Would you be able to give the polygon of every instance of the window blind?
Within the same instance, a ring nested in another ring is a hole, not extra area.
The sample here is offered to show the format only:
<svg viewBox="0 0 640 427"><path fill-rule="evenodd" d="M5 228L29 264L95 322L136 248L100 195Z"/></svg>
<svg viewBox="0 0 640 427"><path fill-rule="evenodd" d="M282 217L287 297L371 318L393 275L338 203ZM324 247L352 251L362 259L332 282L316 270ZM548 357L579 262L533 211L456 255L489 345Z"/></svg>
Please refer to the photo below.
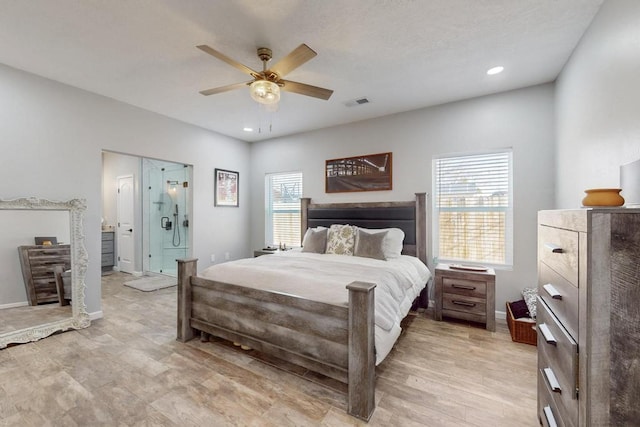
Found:
<svg viewBox="0 0 640 427"><path fill-rule="evenodd" d="M510 151L436 158L433 163L434 203L434 234L433 244L435 261L456 261L503 266L512 266L513 251L512 164L512 155Z"/></svg>
<svg viewBox="0 0 640 427"><path fill-rule="evenodd" d="M266 197L265 232L265 243L268 245L276 245L285 244L290 247L300 246L301 242L301 230L300 199L302 195L303 176L301 172L288 172L286 173L275 173L266 175L266 186L265 193Z"/></svg>

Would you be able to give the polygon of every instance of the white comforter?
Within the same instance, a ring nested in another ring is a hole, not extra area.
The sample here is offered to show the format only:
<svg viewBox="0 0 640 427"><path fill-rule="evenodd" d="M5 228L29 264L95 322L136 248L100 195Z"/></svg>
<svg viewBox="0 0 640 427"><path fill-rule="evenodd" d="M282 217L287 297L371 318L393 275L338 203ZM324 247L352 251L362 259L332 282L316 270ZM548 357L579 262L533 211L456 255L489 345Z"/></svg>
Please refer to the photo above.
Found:
<svg viewBox="0 0 640 427"><path fill-rule="evenodd" d="M376 364L380 363L392 348L401 331L400 322L407 314L414 300L425 286L431 276L430 272L423 263L414 257L407 256L385 261L353 256L306 253L291 251L254 258L244 259L212 266L201 272L199 276L222 282L284 293L335 305L348 306L348 291L345 286L354 281L359 281L375 283L375 326Z"/></svg>

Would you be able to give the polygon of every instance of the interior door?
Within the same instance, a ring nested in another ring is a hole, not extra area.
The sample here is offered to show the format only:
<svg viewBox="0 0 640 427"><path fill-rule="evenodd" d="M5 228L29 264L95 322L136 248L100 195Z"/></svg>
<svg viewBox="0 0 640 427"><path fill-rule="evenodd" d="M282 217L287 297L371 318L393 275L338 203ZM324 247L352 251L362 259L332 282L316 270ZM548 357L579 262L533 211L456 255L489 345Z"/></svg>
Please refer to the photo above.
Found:
<svg viewBox="0 0 640 427"><path fill-rule="evenodd" d="M136 230L134 230L134 178L132 174L125 176L121 176L117 178L118 185L117 206L117 252L118 266L120 271L133 274L135 266L135 252L134 248Z"/></svg>

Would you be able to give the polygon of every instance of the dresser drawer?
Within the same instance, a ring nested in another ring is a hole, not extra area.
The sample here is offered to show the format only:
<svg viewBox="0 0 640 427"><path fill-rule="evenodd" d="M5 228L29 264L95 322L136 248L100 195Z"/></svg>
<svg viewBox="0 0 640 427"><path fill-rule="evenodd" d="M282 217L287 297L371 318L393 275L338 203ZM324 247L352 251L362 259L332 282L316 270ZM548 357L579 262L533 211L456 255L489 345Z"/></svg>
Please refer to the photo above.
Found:
<svg viewBox="0 0 640 427"><path fill-rule="evenodd" d="M578 232L555 228L542 225L538 229L538 251L539 261L543 262L569 281L569 282L578 287L578 258L579 236Z"/></svg>
<svg viewBox="0 0 640 427"><path fill-rule="evenodd" d="M578 416L577 384L578 366L578 347L576 343L551 312L546 304L538 297L538 308L537 312L538 328L538 365L543 381L551 391L559 413L562 419L576 420Z"/></svg>
<svg viewBox="0 0 640 427"><path fill-rule="evenodd" d="M114 232L102 232L102 241L113 241L114 239Z"/></svg>
<svg viewBox="0 0 640 427"><path fill-rule="evenodd" d="M106 266L113 266L114 264L114 254L112 253L103 253L101 256L101 266L105 267Z"/></svg>
<svg viewBox="0 0 640 427"><path fill-rule="evenodd" d="M548 386L545 379L544 379L542 371L538 371L538 417L543 427L558 427L573 426L572 423L565 424L561 416L555 401L552 396L552 392Z"/></svg>
<svg viewBox="0 0 640 427"><path fill-rule="evenodd" d="M113 241L107 241L103 240L101 246L101 251L104 252L113 252L114 246Z"/></svg>
<svg viewBox="0 0 640 427"><path fill-rule="evenodd" d="M449 310L470 313L476 315L486 316L486 299L445 293L443 296L443 310Z"/></svg>
<svg viewBox="0 0 640 427"><path fill-rule="evenodd" d="M564 278L544 263L539 263L539 282L538 295L548 306L572 337L577 341L579 340L578 331L578 315L579 311L578 296L578 288L574 286Z"/></svg>
<svg viewBox="0 0 640 427"><path fill-rule="evenodd" d="M479 298L486 298L487 291L486 282L481 281L444 277L443 280L443 292L446 294L453 294Z"/></svg>

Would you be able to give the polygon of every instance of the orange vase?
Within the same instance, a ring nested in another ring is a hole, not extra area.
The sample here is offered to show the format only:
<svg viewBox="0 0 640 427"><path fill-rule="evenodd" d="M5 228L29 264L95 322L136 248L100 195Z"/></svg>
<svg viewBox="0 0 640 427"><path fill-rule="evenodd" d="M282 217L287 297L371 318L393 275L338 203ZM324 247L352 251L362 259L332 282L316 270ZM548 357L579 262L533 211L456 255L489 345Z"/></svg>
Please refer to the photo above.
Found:
<svg viewBox="0 0 640 427"><path fill-rule="evenodd" d="M596 206L613 207L622 206L626 200L619 194L622 189L610 188L604 188L602 189L591 189L585 190L586 195L582 201L583 206L588 207L598 207Z"/></svg>

